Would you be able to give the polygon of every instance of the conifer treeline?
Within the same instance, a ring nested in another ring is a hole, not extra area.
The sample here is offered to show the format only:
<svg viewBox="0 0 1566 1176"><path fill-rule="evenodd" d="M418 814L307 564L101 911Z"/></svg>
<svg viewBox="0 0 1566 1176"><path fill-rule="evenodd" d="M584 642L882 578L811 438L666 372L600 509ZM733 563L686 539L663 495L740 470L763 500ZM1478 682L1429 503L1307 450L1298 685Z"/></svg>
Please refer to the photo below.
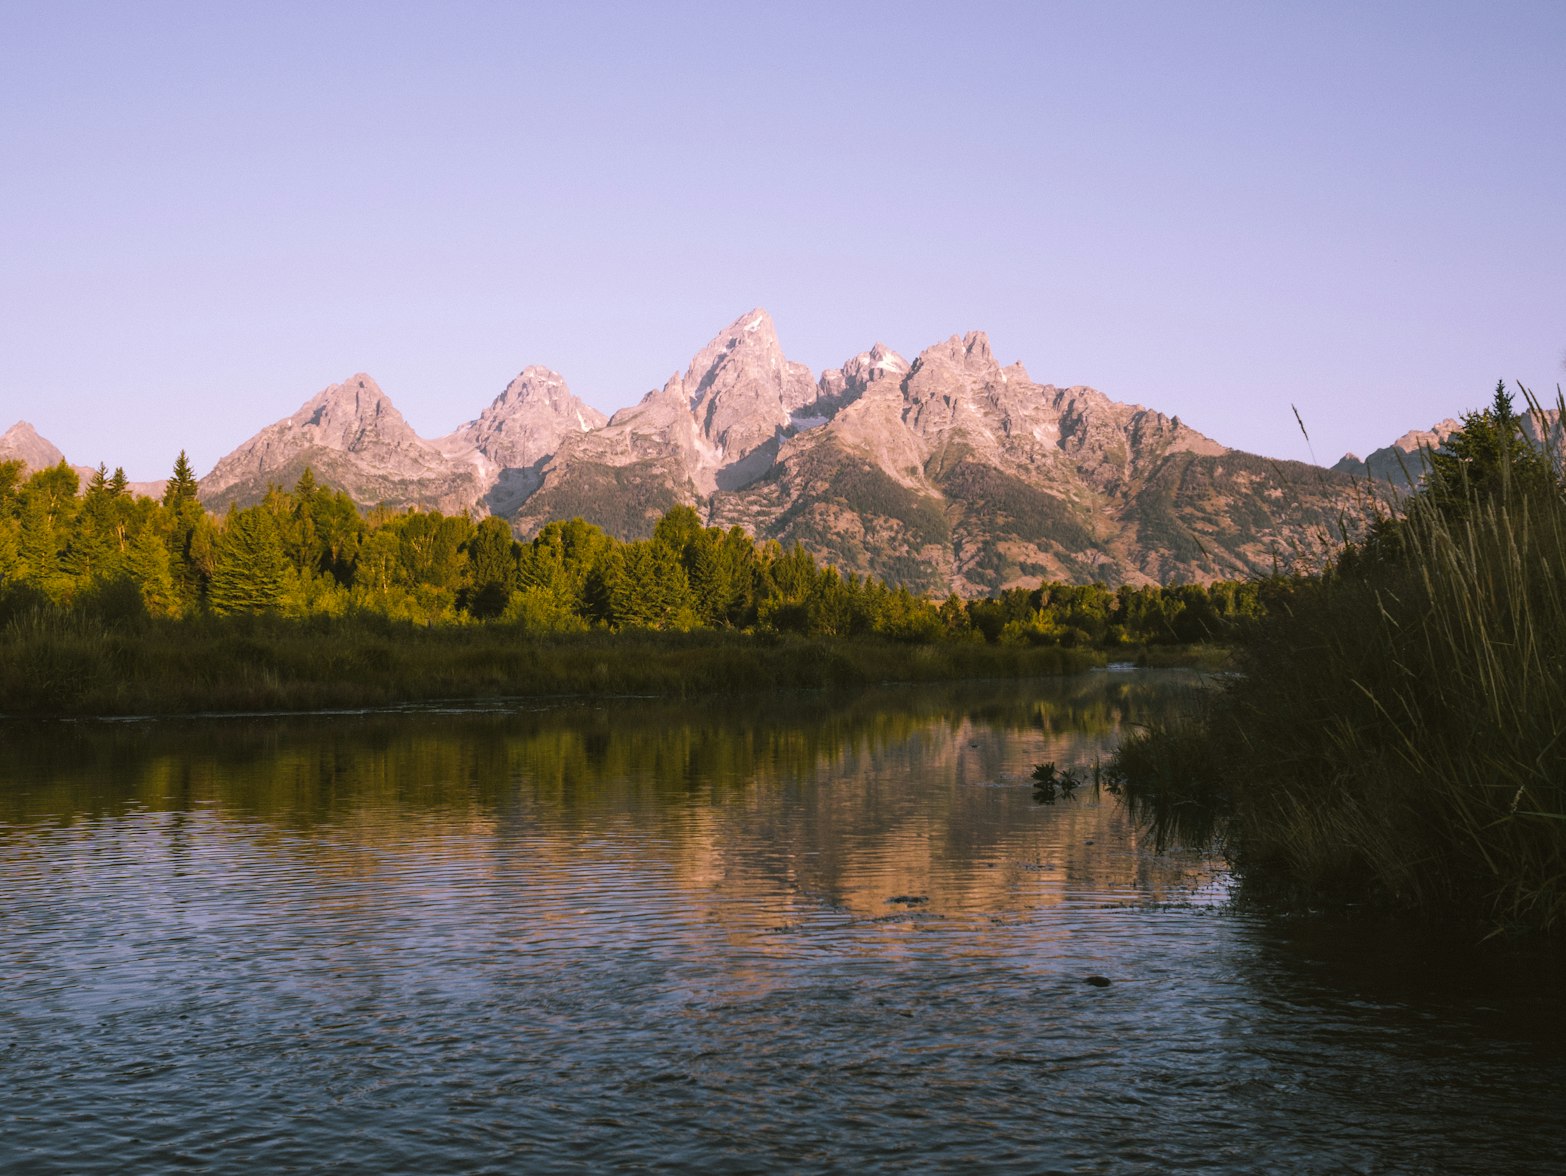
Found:
<svg viewBox="0 0 1566 1176"><path fill-rule="evenodd" d="M670 509L647 540L622 542L581 519L550 523L530 542L517 542L505 520L379 509L363 516L346 494L320 486L308 469L290 492L274 488L262 503L215 518L201 507L192 470L182 452L160 501L130 494L122 471L99 470L82 493L76 472L64 463L23 477L20 462L0 463L0 619L37 605L77 609L111 619L269 613L290 617L372 615L423 625L503 622L531 632L724 629L836 636L878 635L921 642L945 637L1067 645L1193 642L1223 637L1235 622L1261 614L1261 587L1253 582L1112 589L1054 583L1007 591L990 600L934 602L883 582L819 565L803 548L756 541L741 529L706 528L688 505Z"/></svg>

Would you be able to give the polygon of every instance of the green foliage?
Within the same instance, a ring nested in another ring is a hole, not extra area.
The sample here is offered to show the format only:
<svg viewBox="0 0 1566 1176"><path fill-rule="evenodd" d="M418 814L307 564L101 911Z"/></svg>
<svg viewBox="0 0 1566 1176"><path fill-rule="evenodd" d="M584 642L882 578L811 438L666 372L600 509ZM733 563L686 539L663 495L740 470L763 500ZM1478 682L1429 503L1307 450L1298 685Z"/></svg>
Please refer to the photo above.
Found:
<svg viewBox="0 0 1566 1176"><path fill-rule="evenodd" d="M197 480L183 448L179 453L174 464L171 477L167 481L162 499L162 505L167 509L176 510L183 505L197 502Z"/></svg>
<svg viewBox="0 0 1566 1176"><path fill-rule="evenodd" d="M1129 790L1159 810L1172 798L1213 814L1247 883L1314 901L1343 900L1506 928L1566 934L1566 762L1559 716L1566 701L1566 661L1559 652L1566 627L1566 498L1554 458L1527 445L1502 387L1489 408L1470 414L1401 514L1320 574L1274 585L1257 600L1266 615L1242 630L1234 675L1193 727L1127 742L1115 764Z"/></svg>
<svg viewBox="0 0 1566 1176"><path fill-rule="evenodd" d="M272 512L263 505L240 510L231 508L220 536L208 594L209 607L218 615L263 613L278 610L283 603L287 566L282 543Z"/></svg>
<svg viewBox="0 0 1566 1176"><path fill-rule="evenodd" d="M199 503L189 463L182 454L160 500L133 497L121 477L100 468L84 491L65 464L22 478L19 463L0 463L0 623L26 622L3 652L36 661L37 678L14 672L0 688L11 706L45 710L113 704L139 675L157 678L166 659L148 642L201 645L209 626L293 626L305 636L317 625L354 650L364 633L491 630L472 683L460 674L440 680L476 688L513 661L506 642L586 639L594 631L644 639L730 635L759 647L803 641L822 664L808 671L792 661L785 682L855 681L878 665L937 676L1083 664L1067 647L1118 649L1222 637L1246 615L1242 587L1122 590L1051 583L984 601L940 600L869 577L841 573L800 546L757 541L740 528L706 527L690 505L672 505L642 541L624 542L578 517L549 523L524 544L501 518L474 520L427 510L361 512L305 468L290 491L274 486L260 503L215 519ZM278 698L308 678L308 698L349 697L287 640L260 647L232 627L203 646L244 693ZM944 542L948 532L918 497L891 482L877 485L887 508L902 515L903 538ZM617 660L610 679L581 681L562 670L551 680L565 688L606 689L642 679ZM321 654L343 673L379 674L383 654ZM165 691L212 692L215 669L190 667L191 681ZM77 671L105 676L103 684L64 682ZM410 698L426 688L405 682L392 692ZM768 683L771 662L746 663Z"/></svg>
<svg viewBox="0 0 1566 1176"><path fill-rule="evenodd" d="M537 633L597 626L617 630L744 630L835 637L878 635L917 644L953 638L1028 645L1114 647L1223 640L1256 611L1256 589L1240 585L1127 588L1049 583L966 604L952 595L939 603L907 588L837 572L798 545L759 544L740 528L705 527L691 506L675 505L655 524L651 540L623 542L580 518L547 523L529 543L518 543L504 519L481 520L420 510L360 514L346 495L322 486L307 467L289 492L274 487L260 505L230 512L220 526L200 507L183 454L160 502L132 497L103 469L80 496L74 471L63 465L19 481L19 465L0 466L0 582L25 583L62 606L99 584L128 580L139 588L145 610L153 617L274 613L296 618L364 613L422 625L514 621ZM902 487L879 486L886 505L918 520L925 506ZM868 474L849 470L858 487Z"/></svg>

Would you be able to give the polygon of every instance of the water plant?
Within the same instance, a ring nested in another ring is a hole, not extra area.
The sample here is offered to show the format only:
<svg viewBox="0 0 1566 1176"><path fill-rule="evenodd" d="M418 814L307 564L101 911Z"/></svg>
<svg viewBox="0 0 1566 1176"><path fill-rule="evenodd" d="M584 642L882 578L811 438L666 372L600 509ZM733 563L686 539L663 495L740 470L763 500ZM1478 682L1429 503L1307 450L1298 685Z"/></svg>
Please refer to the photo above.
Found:
<svg viewBox="0 0 1566 1176"><path fill-rule="evenodd" d="M1076 769L1058 767L1054 761L1035 766L1032 774L1035 803L1052 804L1059 798L1070 798L1082 782L1080 772Z"/></svg>

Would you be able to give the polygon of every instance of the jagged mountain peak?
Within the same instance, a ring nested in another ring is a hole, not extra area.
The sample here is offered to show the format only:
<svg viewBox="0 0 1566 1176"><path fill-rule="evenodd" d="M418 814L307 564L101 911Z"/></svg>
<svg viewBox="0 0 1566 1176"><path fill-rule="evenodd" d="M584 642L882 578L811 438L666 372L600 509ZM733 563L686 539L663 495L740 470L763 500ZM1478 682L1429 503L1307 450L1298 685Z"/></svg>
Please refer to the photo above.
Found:
<svg viewBox="0 0 1566 1176"><path fill-rule="evenodd" d="M512 380L481 417L531 408L552 413L574 421L580 431L601 427L608 420L604 414L582 401L572 393L564 377L552 369L541 365L528 365Z"/></svg>
<svg viewBox="0 0 1566 1176"><path fill-rule="evenodd" d="M1372 451L1363 459L1352 453L1347 453L1330 467L1333 471L1356 476L1368 476L1399 485L1416 486L1427 465L1426 451L1441 448L1450 436L1462 427L1459 421L1448 418L1434 424L1428 429L1409 430L1390 444Z"/></svg>
<svg viewBox="0 0 1566 1176"><path fill-rule="evenodd" d="M31 424L20 420L0 436L0 461L19 459L28 470L44 469L56 465L65 460L63 453L50 442L41 436Z"/></svg>
<svg viewBox="0 0 1566 1176"><path fill-rule="evenodd" d="M861 374L866 382L890 377L899 379L908 374L912 364L903 357L878 340L869 351L859 354L844 367L845 374L852 368L857 373Z"/></svg>
<svg viewBox="0 0 1566 1176"><path fill-rule="evenodd" d="M720 368L737 363L776 371L786 363L772 318L764 309L755 308L734 321L721 331L693 357L684 377L694 409L719 381Z"/></svg>
<svg viewBox="0 0 1566 1176"><path fill-rule="evenodd" d="M989 338L986 332L975 330L961 336L955 335L922 351L915 362L915 367L935 363L945 363L975 372L998 371L999 367L994 358Z"/></svg>
<svg viewBox="0 0 1566 1176"><path fill-rule="evenodd" d="M270 484L289 484L307 464L365 506L381 502L500 514L524 535L552 519L580 515L626 538L645 535L669 505L693 502L712 524L741 524L765 538L797 542L857 573L873 572L924 590L986 592L1052 577L1148 580L1235 574L1276 565L1281 546L1341 515L1343 483L1229 450L1160 412L1112 400L1091 388L1035 383L1019 363L1002 368L984 331L955 335L924 350L911 362L880 341L819 378L785 356L770 314L754 307L710 339L686 369L607 421L576 398L559 373L536 364L523 369L478 418L437 442L419 440L374 381L362 373L329 388L225 458L201 486L209 506L261 498Z"/></svg>
<svg viewBox="0 0 1566 1176"><path fill-rule="evenodd" d="M702 462L720 467L731 466L766 446L774 451L777 440L789 427L793 414L818 399L818 389L810 369L785 357L769 313L757 307L730 324L693 358L681 387L706 446L700 449Z"/></svg>
<svg viewBox="0 0 1566 1176"><path fill-rule="evenodd" d="M528 467L555 452L565 436L603 428L608 418L573 395L561 374L541 365L530 365L515 377L478 418L435 444L445 452L456 453L462 445L471 446L501 469Z"/></svg>
<svg viewBox="0 0 1566 1176"><path fill-rule="evenodd" d="M4 433L0 435L0 444L9 443L17 443L36 438L41 439L34 426L25 420L19 420Z"/></svg>
<svg viewBox="0 0 1566 1176"><path fill-rule="evenodd" d="M469 450L469 456L447 454L415 433L376 382L363 372L321 390L292 415L268 426L220 460L200 482L201 492L210 509L261 498L270 484L290 484L307 467L314 469L319 480L346 490L361 506L389 502L449 509L468 509L482 494L483 458Z"/></svg>
<svg viewBox="0 0 1566 1176"><path fill-rule="evenodd" d="M496 399L491 406L542 397L548 398L558 390L568 390L564 377L552 369L542 365L528 365L513 379Z"/></svg>
<svg viewBox="0 0 1566 1176"><path fill-rule="evenodd" d="M319 430L323 435L345 441L348 448L368 430L390 430L412 436L412 431L389 398L372 377L361 371L339 384L330 385L304 404L288 421L295 427Z"/></svg>
<svg viewBox="0 0 1566 1176"><path fill-rule="evenodd" d="M871 361L878 366L895 366L906 370L909 365L907 361L899 354L878 340L866 354Z"/></svg>

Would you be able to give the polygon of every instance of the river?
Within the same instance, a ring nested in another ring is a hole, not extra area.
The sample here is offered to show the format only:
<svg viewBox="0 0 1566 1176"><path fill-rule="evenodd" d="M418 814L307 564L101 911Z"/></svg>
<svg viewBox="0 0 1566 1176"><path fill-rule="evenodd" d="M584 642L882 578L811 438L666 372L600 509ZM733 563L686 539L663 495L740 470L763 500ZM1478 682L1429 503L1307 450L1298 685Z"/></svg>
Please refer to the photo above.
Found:
<svg viewBox="0 0 1566 1176"><path fill-rule="evenodd" d="M1560 959L1335 919L1264 914L1233 904L1222 863L1192 849L1157 851L1107 792L1036 804L1028 775L1040 761L1091 768L1129 726L1164 714L1192 684L1175 672L1137 671L1051 681L875 690L854 696L757 696L684 704L639 700L274 717L0 724L0 1164L7 1173L161 1172L989 1171L1002 1172L1559 1172L1566 1101L1566 1032Z"/></svg>

